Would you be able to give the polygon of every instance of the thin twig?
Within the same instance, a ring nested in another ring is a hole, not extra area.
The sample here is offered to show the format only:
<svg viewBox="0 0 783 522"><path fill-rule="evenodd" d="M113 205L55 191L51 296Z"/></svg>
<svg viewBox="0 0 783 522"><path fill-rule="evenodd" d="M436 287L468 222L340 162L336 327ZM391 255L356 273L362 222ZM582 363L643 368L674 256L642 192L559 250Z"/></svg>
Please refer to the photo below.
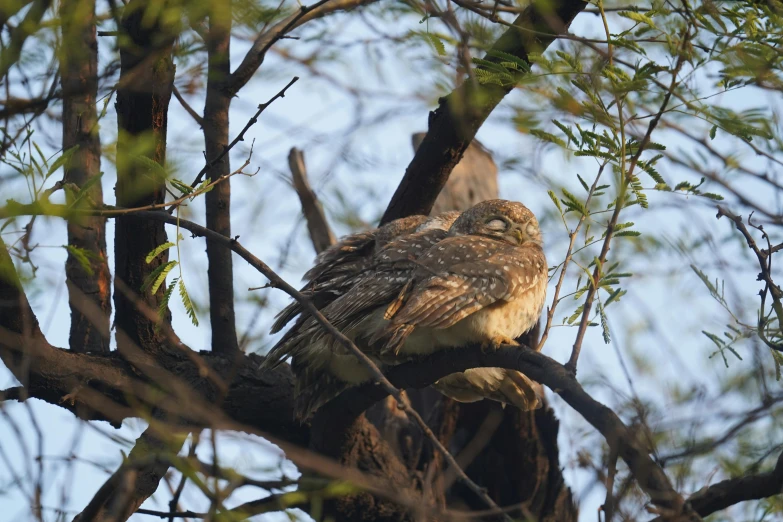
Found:
<svg viewBox="0 0 783 522"><path fill-rule="evenodd" d="M187 475L183 472L181 475L180 481L169 503L169 507L170 513L169 518L169 522L173 522L175 513L177 509L179 501L187 481ZM188 457L195 459L197 446L200 438L198 432L193 432L191 438L191 445L189 449Z"/></svg>
<svg viewBox="0 0 783 522"><path fill-rule="evenodd" d="M609 458L607 466L606 489L606 496L602 509L604 513L604 522L610 522L613 516L615 501L613 492L614 490L614 483L617 471L617 464L618 454L616 448L610 448L609 453Z"/></svg>
<svg viewBox="0 0 783 522"><path fill-rule="evenodd" d="M242 130L232 142L227 146L223 150L217 157L207 163L201 170L191 184L194 188L200 183L204 175L208 170L221 161L238 142L243 141L245 133L257 122L259 117L276 99L285 97L286 92L293 84L299 80L299 76L295 76L287 85L265 103L259 105L256 113L250 119ZM172 212L171 208L168 212Z"/></svg>
<svg viewBox="0 0 783 522"><path fill-rule="evenodd" d="M200 127L204 127L204 121L203 117L196 112L193 108L184 98L179 91L176 86L173 86L173 93L176 98L188 114L198 123Z"/></svg>
<svg viewBox="0 0 783 522"><path fill-rule="evenodd" d="M680 41L681 50L672 73L672 78L665 95L660 109L654 118L650 121L646 134L639 144L637 151L631 160L627 173L623 172L623 177L620 181L621 187L620 194L615 202L615 209L607 226L606 236L589 285L579 327L569 360L566 366L575 376L577 368L577 363L589 321L589 316L595 296L599 287L600 272L607 256L621 210L624 208L624 201L625 189L632 178L633 172L641 155L650 141L651 135L657 126L670 101L677 83L677 76L685 60L685 53L681 51L688 39L688 28ZM624 155L621 160L625 161Z"/></svg>
<svg viewBox="0 0 783 522"><path fill-rule="evenodd" d="M749 248L753 251L757 258L760 269L759 279L764 281L773 301L773 308L778 319L779 324L783 326L783 292L779 286L773 280L769 269L768 260L772 256L765 256L763 252L759 248L740 216L734 214L723 207L718 206L717 218L725 216L731 220L737 229L743 236L746 240ZM768 341L760 330L762 340L770 347L778 351L783 351L783 347ZM761 294L763 300L766 294L766 291ZM772 250L771 246L768 250Z"/></svg>
<svg viewBox="0 0 783 522"><path fill-rule="evenodd" d="M574 230L569 233L569 245L562 266L559 278L555 288L551 306L547 311L547 316L545 326L541 337L536 348L537 351L541 351L547 339L550 332L556 308L559 302L559 296L565 277L567 268L574 254L573 249L579 231L587 217L587 214L582 214ZM600 178L608 162L604 162L600 167L596 177L591 187L587 198L585 202L585 208L588 208Z"/></svg>

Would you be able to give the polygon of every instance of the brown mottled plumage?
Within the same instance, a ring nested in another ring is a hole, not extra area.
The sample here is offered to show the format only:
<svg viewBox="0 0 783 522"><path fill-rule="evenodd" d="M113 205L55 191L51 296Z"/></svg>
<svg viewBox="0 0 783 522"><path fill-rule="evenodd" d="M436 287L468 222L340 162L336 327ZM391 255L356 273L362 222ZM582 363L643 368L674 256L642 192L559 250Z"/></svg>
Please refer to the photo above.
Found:
<svg viewBox="0 0 783 522"><path fill-rule="evenodd" d="M540 230L533 214L521 204L502 200L490 200L479 204L467 211L455 222L446 238L418 260L418 267L404 293L384 314L389 323L371 337L371 345L381 345L381 353L398 357L430 353L439 349L478 343L492 346L502 343L511 343L537 323L544 303L547 279L547 267L541 244ZM458 401L467 402L488 398L527 409L538 407L540 388L519 372L497 368L477 368L443 378L435 384L435 388Z"/></svg>
<svg viewBox="0 0 783 522"><path fill-rule="evenodd" d="M321 308L343 293L347 279L366 269L375 252L397 237L413 232L429 219L424 215L415 215L395 220L381 227L348 235L318 255L314 265L302 278L308 283L299 291L310 298L316 308ZM271 333L276 333L304 310L298 302L293 302L280 312L272 326Z"/></svg>
<svg viewBox="0 0 783 522"><path fill-rule="evenodd" d="M404 283L401 274L410 273L415 267L414 259L446 236L448 229L460 213L448 212L431 218L420 220L415 232L409 234L410 228L392 227L398 220L389 224L385 235L375 240L374 251L363 258L356 257L351 261L357 268L352 272L340 270L338 281L320 278L322 288L328 288L326 292L315 292L321 301L319 307L329 321L351 339L355 323L360 322L362 312L368 308L384 306L394 297ZM361 382L370 378L365 367L342 346L325 333L318 323L304 313L295 324L267 355L264 366L273 366L292 355L292 367L297 378L296 394L297 416L304 419L321 405L338 394L352 381ZM389 234L388 229L396 230L396 239ZM336 265L342 267L348 264L343 262ZM336 378L331 374L339 374L341 378ZM368 286L375 287L368 292Z"/></svg>
<svg viewBox="0 0 783 522"><path fill-rule="evenodd" d="M447 232L434 226L445 225L451 217L437 224L437 218L422 225L423 231L400 237L377 250L367 270L351 279L350 287L321 310L331 322L380 365L397 364L414 356L445 348L477 343L494 344L512 341L537 323L544 302L547 274L538 225L532 213L521 204L502 200L491 200L477 205L460 216ZM303 419L345 388L370 380L371 375L359 360L322 330L310 317L295 324L296 332L280 341L270 353L270 365L290 355L297 380L297 415ZM536 407L538 402L531 382L520 373L496 368L479 368L444 377L434 387L458 401L471 402L485 397L527 409Z"/></svg>

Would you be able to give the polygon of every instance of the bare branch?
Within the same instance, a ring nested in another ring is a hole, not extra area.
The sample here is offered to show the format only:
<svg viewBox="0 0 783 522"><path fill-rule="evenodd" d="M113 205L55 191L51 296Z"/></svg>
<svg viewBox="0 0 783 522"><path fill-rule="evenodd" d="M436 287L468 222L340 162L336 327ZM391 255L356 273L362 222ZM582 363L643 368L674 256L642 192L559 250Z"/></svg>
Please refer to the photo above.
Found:
<svg viewBox="0 0 783 522"><path fill-rule="evenodd" d="M304 217L307 223L308 229L315 251L319 253L335 243L335 237L330 228L325 216L322 206L309 183L303 153L296 148L292 148L289 153L288 160L294 188L300 200Z"/></svg>
<svg viewBox="0 0 783 522"><path fill-rule="evenodd" d="M227 93L231 96L235 95L252 77L263 62L268 51L275 43L286 36L288 32L310 21L338 11L348 10L363 5L371 3L377 0L321 0L309 6L302 6L293 14L285 18L257 37L252 46L241 63L231 75L229 80L226 84Z"/></svg>
<svg viewBox="0 0 783 522"><path fill-rule="evenodd" d="M83 511L75 517L73 522L124 522L135 512L142 503L154 493L170 465L168 454L175 454L184 442L184 437L180 438L178 443L174 442L172 437L166 437L173 440L165 441L161 440L161 433L158 427L149 426L137 440L128 457L118 469L99 489Z"/></svg>
<svg viewBox="0 0 783 522"><path fill-rule="evenodd" d="M293 85L300 78L295 76L287 85L265 103L259 105L256 113L250 119L234 140L216 157L205 165L197 175L193 182L191 183L191 187L196 187L202 180L205 173L213 166L223 159L224 156L238 143L244 140L245 133L258 121L258 117L262 114L267 107L273 103L276 99L285 97L287 89ZM169 209L169 213L173 212L173 207Z"/></svg>
<svg viewBox="0 0 783 522"><path fill-rule="evenodd" d="M458 163L484 121L514 86L478 85L474 78L469 78L463 84L441 100L437 109L430 114L428 132L407 169L381 220L381 225L398 218L416 214L429 214L435 201L454 167ZM493 46L492 50L512 54L529 63L529 53L541 52L553 42L558 34L565 32L574 17L586 7L586 2L575 0L560 0L556 6L545 2L546 13L539 11L540 3L534 2L515 19L512 25ZM498 61L496 57L489 54L484 58L490 61Z"/></svg>
<svg viewBox="0 0 783 522"><path fill-rule="evenodd" d="M64 153L72 154L64 169L63 183L75 185L80 192L84 188L91 203L98 206L103 204L103 192L101 182L101 150L96 103L98 89L97 60L98 50L95 32L95 2L64 0L60 8L64 44L61 51L60 68L63 98L62 121L62 146ZM69 293L77 291L94 301L101 313L91 320L84 316L74 305L70 298L71 318L69 345L72 351L109 352L109 337L101 331L107 331L111 312L111 278L108 263L105 230L106 219L98 216L75 217L67 225L69 252L65 267ZM70 204L76 196L70 190L66 193ZM89 264L83 265L85 255Z"/></svg>
<svg viewBox="0 0 783 522"><path fill-rule="evenodd" d="M229 113L231 98L222 87L230 72L230 54L232 11L232 3L221 6L214 6L209 16L209 23L205 42L208 56L206 97L204 109L203 132L205 144L205 157L209 162L205 174L209 180L228 178L231 172L228 142L229 138ZM225 353L236 353L239 349L236 327L233 262L231 252L207 238L206 244L210 323L213 348ZM206 224L208 228L227 237L231 237L231 191L230 180L228 179L205 194Z"/></svg>
<svg viewBox="0 0 783 522"><path fill-rule="evenodd" d="M204 124L204 120L202 116L198 114L182 95L179 91L175 85L173 88L173 94L183 108L196 122L199 126L203 128Z"/></svg>

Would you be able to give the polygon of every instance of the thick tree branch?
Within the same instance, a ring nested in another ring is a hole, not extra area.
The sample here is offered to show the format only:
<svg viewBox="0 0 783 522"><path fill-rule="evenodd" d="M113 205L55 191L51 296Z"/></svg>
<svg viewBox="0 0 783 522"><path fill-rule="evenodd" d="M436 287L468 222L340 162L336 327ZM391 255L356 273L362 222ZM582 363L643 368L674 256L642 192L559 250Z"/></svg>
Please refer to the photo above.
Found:
<svg viewBox="0 0 783 522"><path fill-rule="evenodd" d="M147 20L149 0L131 0L124 9L121 25L125 38L121 39L120 58L121 67L116 106L118 125L116 198L119 206L129 207L163 203L165 196L165 177L161 175L162 168L151 168L152 161L162 167L165 163L168 107L172 92L174 75L172 56L173 35L168 34L159 26L160 20ZM168 262L168 255L165 251L147 264L146 258L149 253L167 240L164 228L161 224L126 216L116 219L115 242L115 272L117 280L137 293L153 271ZM115 285L114 297L116 314L116 328L127 335L127 342L118 337L118 348L121 353L128 351L135 345L150 353L161 354L167 351L159 332L138 306ZM146 306L155 311L160 307L166 287L164 282L153 295L147 290L142 297Z"/></svg>
<svg viewBox="0 0 783 522"><path fill-rule="evenodd" d="M64 169L64 183L71 183L80 188L85 187L90 203L102 206L103 196L100 167L101 151L96 103L98 86L96 26L95 28L95 1L63 0L60 9L64 44L61 49L60 70L63 97L62 138L63 151L76 147ZM97 216L75 216L67 222L68 245L79 251L69 250L65 268L69 294L76 291L92 300L102 313L90 320L74 305L74 296L70 295L71 321L69 344L72 351L108 352L110 343L107 335L111 310L110 280L105 235L105 218ZM84 251L89 257L89 269L83 266L79 256L84 257ZM67 194L69 204L73 203L75 195L70 190Z"/></svg>
<svg viewBox="0 0 783 522"><path fill-rule="evenodd" d="M230 74L230 51L232 12L231 1L224 4L215 4L210 13L206 44L208 59L207 88L204 112L203 129L205 144L205 155L210 163L205 175L213 181L230 175L230 157L227 153L229 140L229 112L231 98L223 88ZM219 349L224 353L236 353L239 349L236 327L234 292L233 262L231 251L207 238L206 245L208 269L209 308L213 349ZM207 227L226 237L231 237L231 192L230 179L227 179L205 194L206 218Z"/></svg>
<svg viewBox="0 0 783 522"><path fill-rule="evenodd" d="M669 513L685 515L687 520L699 520L698 516L690 512L682 498L672 487L664 472L651 458L645 449L640 446L634 435L612 410L592 398L570 374L565 367L548 357L525 347L505 346L490 353L483 353L479 346L444 350L420 360L395 367L387 372L387 378L396 386L403 388L421 388L429 385L441 376L471 368L482 367L498 367L518 370L557 393L603 435L609 445L617 450L619 455L626 463L640 486L650 497L652 502ZM336 423L344 422L344 419L359 415L368 407L388 394L379 384L369 384L348 391L327 405L328 415Z"/></svg>
<svg viewBox="0 0 783 522"><path fill-rule="evenodd" d="M681 496L674 490L664 472L650 457L631 432L613 411L590 397L562 365L546 356L529 349L514 347L504 347L491 353L484 353L478 346L459 349L442 351L420 361L399 366L390 370L384 384L366 385L350 390L324 408L323 417L338 425L345 425L345 421L359 415L367 408L390 393L390 388L421 388L446 375L477 367L498 367L518 370L556 392L598 430L626 463L640 486L657 506L669 513L686 516L688 520L699 520L698 514L690 513ZM175 224L198 235L213 237L230 248L263 273L273 284L296 298L298 293L257 258L236 242L193 223L176 219L164 212L138 212L137 217ZM331 325L311 306L307 309L328 329ZM337 332L338 338L343 336Z"/></svg>
<svg viewBox="0 0 783 522"><path fill-rule="evenodd" d="M769 472L735 478L723 481L713 485L695 494L688 499L695 511L705 517L715 512L744 501L762 499L783 493L783 453L778 458L775 468Z"/></svg>
<svg viewBox="0 0 783 522"><path fill-rule="evenodd" d="M778 458L775 467L772 471L739 477L722 481L709 487L704 488L690 497L688 501L696 512L705 517L711 514L742 502L761 499L782 494L783 490L783 453ZM650 522L666 522L666 518L661 516Z"/></svg>
<svg viewBox="0 0 783 522"><path fill-rule="evenodd" d="M391 200L381 221L384 224L401 217L417 214L429 214L435 201L454 167L458 163L480 127L493 110L515 86L480 85L471 77L450 94L440 100L439 107L430 114L428 132L408 167L402 180ZM516 19L512 25L493 46L492 50L511 54L529 63L529 54L533 52L543 52L555 39L557 35L564 32L577 14L587 6L586 2L575 0L560 0L553 2L533 2ZM489 53L484 59L498 61Z"/></svg>

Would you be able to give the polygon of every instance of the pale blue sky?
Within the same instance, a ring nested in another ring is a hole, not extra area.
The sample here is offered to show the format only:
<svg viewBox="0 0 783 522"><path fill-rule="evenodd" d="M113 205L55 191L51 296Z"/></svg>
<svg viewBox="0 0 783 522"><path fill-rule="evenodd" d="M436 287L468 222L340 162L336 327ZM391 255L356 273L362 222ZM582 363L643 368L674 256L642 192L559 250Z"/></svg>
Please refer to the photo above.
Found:
<svg viewBox="0 0 783 522"><path fill-rule="evenodd" d="M367 69L366 46L353 46L344 65L328 66L328 72L343 83L400 93L394 101L379 97L366 98L365 130L350 137L349 160L335 164L335 150L351 120L355 102L325 80L312 77L307 70L283 64L273 53L231 107L231 137L237 134L259 103L268 99L296 73L302 78L283 99L276 101L248 133L244 144L231 152L233 166L241 164L251 141L256 139L251 168L261 167L257 176L232 179L234 199L233 231L244 245L279 271L288 281L297 282L314 257L294 192L280 177L287 174L286 154L293 145L304 149L313 184L322 196L328 212L340 210L337 187L369 223L381 214L412 155L410 134L426 129L427 114L434 104L433 78L427 76L429 48L397 57L387 47L382 79ZM665 249L638 263L639 275L627 283L628 295L608 310L614 343L626 357L639 394L666 412L659 390L670 385L698 385L714 391L717 379L744 363L735 360L728 371L719 360L708 358L714 349L699 330L722 327L727 319L688 267L687 258ZM36 465L16 442L15 427L28 439L26 451L37 454L33 417L44 432L44 507L64 506L71 513L82 509L108 475L101 468L78 461L70 471L54 458L74 454L114 471L128 446L106 435L132 441L144 430L142 421L127 421L119 431L102 422L83 423L61 408L33 400L24 405L9 403L0 408L0 441L18 476L38 473ZM597 169L589 159L567 160L561 152L547 148L542 154L537 143L512 129L503 119L510 104L524 100L524 92L516 91L479 132L479 139L498 156L528 159L541 153L532 176L506 170L500 173L501 197L522 201L541 216L554 209L546 190L566 186L580 191L574 172L591 180ZM673 238L702 237L705 229L716 228L710 203L668 194L649 194L651 210L631 209L626 221L636 221L638 231L662 232ZM30 287L30 299L51 344L67 347L69 317L64 282L64 249L39 249L33 257L40 266L39 283ZM547 392L561 421L560 441L561 465L566 467L567 482L581 501L581 519L593 521L605 494L602 488L584 491L591 475L574 468L577 453L593 430L556 397ZM614 391L600 384L603 378L622 393L630 392L613 347L603 344L599 328L589 329L580 363L580 377L597 399L616 402ZM269 443L247 435L223 434L220 438L220 462L257 477L276 476L281 466L289 473L296 472ZM188 181L202 165L203 137L191 118L172 100L170 121L169 158ZM206 303L206 263L203 240L186 238L181 247L187 285L196 302ZM27 520L29 502L19 490L8 487L14 476L0 465L0 522ZM178 302L172 306L175 330L195 350L209 348L208 314L202 309L199 328L192 327ZM544 220L546 252L551 266L563 260L568 238L561 222ZM65 225L57 219L38 219L34 242L55 246L64 243ZM575 329L554 328L544 351L561 362L568 359ZM235 255L235 289L240 300L248 295L247 287L262 286L264 279ZM368 28L341 16L329 30L346 41L370 34ZM263 290L273 305L262 314L254 332L266 331L273 313L288 301L280 291ZM181 505L198 512L208 505L196 488L187 487ZM597 18L582 14L572 28L574 34L595 35ZM722 102L735 107L778 102L738 95L725 95ZM245 303L237 307L240 336L254 317L255 306ZM754 296L755 272L735 279L744 300ZM642 352L646 363L663 369L656 380L641 378L637 354ZM106 203L112 203L114 176L110 162L103 161ZM112 106L103 124L105 141L110 142L117 126ZM157 496L145 503L145 507L165 509L169 496L162 485ZM665 163L659 169L668 180L685 179L683 172ZM200 201L186 211L193 220L204 222ZM0 367L0 389L16 384L8 372ZM691 147L672 136L656 137L671 147ZM286 266L279 267L281 247L292 238ZM239 492L229 505L256 498L257 493ZM237 64L248 44L237 41L232 50ZM555 315L555 325L574 308L569 301ZM284 47L296 51L314 43L286 41ZM653 313L659 330L646 330L643 325ZM107 227L111 262L114 226ZM714 235L721 238L730 231L724 222ZM286 520L284 515L255 517L265 521ZM251 345L251 350L263 350L273 339ZM569 292L573 287L578 267L571 266ZM209 445L202 443L200 457L209 459ZM45 521L56 520L55 512L45 511ZM429 98L419 102L411 95L419 93ZM198 111L204 106L201 100L191 100ZM386 29L402 34L403 26ZM760 195L754 186L742 189ZM139 515L131 520L153 520ZM673 204L678 213L666 211ZM29 494L29 480L22 489Z"/></svg>

